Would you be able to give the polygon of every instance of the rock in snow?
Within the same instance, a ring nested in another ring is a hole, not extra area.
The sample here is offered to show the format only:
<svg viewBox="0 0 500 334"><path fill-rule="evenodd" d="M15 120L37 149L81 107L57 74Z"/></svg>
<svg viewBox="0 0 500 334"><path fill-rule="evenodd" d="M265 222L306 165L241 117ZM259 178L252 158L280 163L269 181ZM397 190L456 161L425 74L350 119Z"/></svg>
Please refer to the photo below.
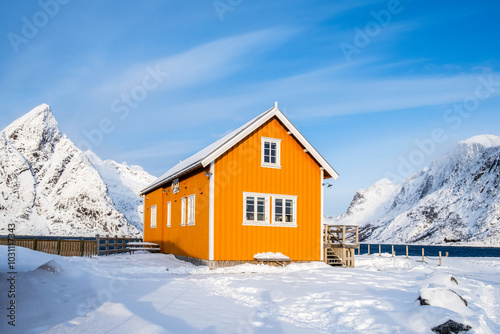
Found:
<svg viewBox="0 0 500 334"><path fill-rule="evenodd" d="M459 241L463 243L500 246L500 137L491 135L482 135L473 137L459 143L454 152L434 161L431 166L411 176L398 185L392 184L389 180L383 179L367 189L358 190L348 209L343 215L333 218L332 223L349 225L358 224L360 228L360 240L375 243L425 243L436 244L451 241Z"/></svg>
<svg viewBox="0 0 500 334"><path fill-rule="evenodd" d="M0 134L0 234L8 234L8 223L15 223L15 235L41 235L92 236L96 234L123 235L138 235L142 230L142 202L136 191L156 178L143 171L108 160L103 162L91 152L84 153L79 149L61 132L49 106L44 104L35 108L5 128Z"/></svg>

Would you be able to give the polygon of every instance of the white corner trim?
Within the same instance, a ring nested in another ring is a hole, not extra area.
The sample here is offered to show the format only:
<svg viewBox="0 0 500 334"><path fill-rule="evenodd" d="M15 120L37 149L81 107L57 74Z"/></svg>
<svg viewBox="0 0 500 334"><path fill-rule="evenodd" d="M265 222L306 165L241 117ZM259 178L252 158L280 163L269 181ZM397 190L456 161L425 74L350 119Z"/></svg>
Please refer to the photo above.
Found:
<svg viewBox="0 0 500 334"><path fill-rule="evenodd" d="M324 179L324 170L320 168L321 175L320 182L321 196L321 200L320 198L321 203L320 207L321 207L320 211L321 215L320 220L320 245L321 243L320 252L320 257L321 261L324 261L324 249L323 251L324 246L323 229L324 205L324 189L323 185Z"/></svg>
<svg viewBox="0 0 500 334"><path fill-rule="evenodd" d="M209 260L214 260L214 210L215 188L215 174L214 161L212 161L210 165L210 173L212 173L209 182Z"/></svg>

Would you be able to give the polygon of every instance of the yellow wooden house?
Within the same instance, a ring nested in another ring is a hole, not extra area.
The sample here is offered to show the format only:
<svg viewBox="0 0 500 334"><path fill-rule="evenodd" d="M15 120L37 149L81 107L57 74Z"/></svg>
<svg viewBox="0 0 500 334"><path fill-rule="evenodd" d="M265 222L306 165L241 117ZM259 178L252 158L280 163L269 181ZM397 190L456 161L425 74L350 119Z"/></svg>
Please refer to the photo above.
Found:
<svg viewBox="0 0 500 334"><path fill-rule="evenodd" d="M254 260L256 254L265 252L282 253L294 261L322 261L325 257L322 219L323 215L323 180L330 178L336 179L339 175L278 108L276 105L209 146L176 165L140 192L144 199L144 241L159 243L163 253L173 254L180 258L215 267Z"/></svg>

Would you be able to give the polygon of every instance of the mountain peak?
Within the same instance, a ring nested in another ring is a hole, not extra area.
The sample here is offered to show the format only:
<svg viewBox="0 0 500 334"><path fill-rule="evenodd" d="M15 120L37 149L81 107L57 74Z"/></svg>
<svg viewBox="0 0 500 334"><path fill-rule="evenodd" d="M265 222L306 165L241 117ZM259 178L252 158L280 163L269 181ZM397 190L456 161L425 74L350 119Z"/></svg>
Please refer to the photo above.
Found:
<svg viewBox="0 0 500 334"><path fill-rule="evenodd" d="M368 188L359 190L345 213L333 220L338 224L358 223L360 230L360 240L378 243L443 243L449 240L458 240L462 242L496 246L500 245L500 227L498 223L500 210L500 137L492 135L481 135L459 142L456 150L434 161L429 167L411 176L396 187L387 181L381 180Z"/></svg>
<svg viewBox="0 0 500 334"><path fill-rule="evenodd" d="M142 227L142 202L136 193L155 178L145 172L140 173L125 166L116 167L111 162L109 167L91 151L86 155L61 133L50 106L42 104L13 122L2 131L0 143L0 233L6 234L7 222L16 223L16 231L21 234L32 235L68 235L91 236L96 234L125 235L138 235Z"/></svg>
<svg viewBox="0 0 500 334"><path fill-rule="evenodd" d="M468 146L475 145L479 145L484 147L487 148L500 146L500 136L490 135L477 135L479 136L474 136L468 139L459 142L459 145L464 145Z"/></svg>

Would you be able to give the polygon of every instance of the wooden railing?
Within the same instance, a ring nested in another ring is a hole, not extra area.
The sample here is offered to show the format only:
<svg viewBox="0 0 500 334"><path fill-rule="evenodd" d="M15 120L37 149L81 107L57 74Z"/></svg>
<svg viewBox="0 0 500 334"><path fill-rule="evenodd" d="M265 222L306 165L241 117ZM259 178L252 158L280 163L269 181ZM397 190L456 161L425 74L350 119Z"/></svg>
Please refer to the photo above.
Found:
<svg viewBox="0 0 500 334"><path fill-rule="evenodd" d="M324 225L324 244L335 245L339 245L342 247L357 248L359 244L358 235L359 230L358 226L338 225Z"/></svg>
<svg viewBox="0 0 500 334"><path fill-rule="evenodd" d="M323 233L324 253L324 259L328 264L335 265L341 265L349 267L355 267L354 258L355 249L359 247L358 226L338 225L324 225Z"/></svg>
<svg viewBox="0 0 500 334"><path fill-rule="evenodd" d="M10 245L14 244L17 247L22 247L41 252L63 256L85 256L90 257L96 255L104 255L126 253L126 243L136 241L142 241L142 237L121 237L115 236L113 237L96 235L96 238L69 238L61 237L57 238L37 237L20 237L12 239L4 238L0 238L0 245Z"/></svg>
<svg viewBox="0 0 500 334"><path fill-rule="evenodd" d="M128 251L126 248L127 243L132 242L141 242L144 240L140 237L119 237L115 235L114 237L110 237L109 235L101 236L98 234L96 237L95 247L98 255L104 255L117 254L124 253Z"/></svg>
<svg viewBox="0 0 500 334"><path fill-rule="evenodd" d="M16 247L22 247L46 253L64 256L87 256L89 257L97 254L94 240L86 240L82 238L79 240L70 240L61 238L50 240L42 239L35 237L31 239L22 238L6 239L0 239L0 245L11 245L13 240Z"/></svg>

